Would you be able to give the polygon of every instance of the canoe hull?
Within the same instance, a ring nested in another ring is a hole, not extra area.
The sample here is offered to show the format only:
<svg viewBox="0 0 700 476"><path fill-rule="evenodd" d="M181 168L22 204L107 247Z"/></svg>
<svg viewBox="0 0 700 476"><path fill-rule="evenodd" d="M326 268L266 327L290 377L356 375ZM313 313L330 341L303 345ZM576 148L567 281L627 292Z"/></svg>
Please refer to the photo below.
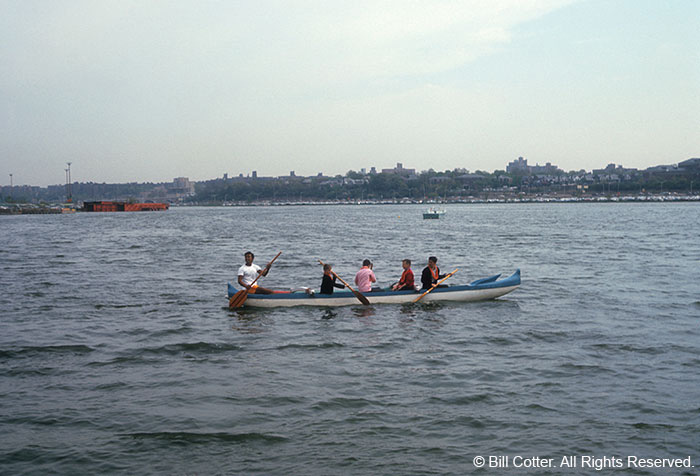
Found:
<svg viewBox="0 0 700 476"><path fill-rule="evenodd" d="M470 302L496 299L513 291L520 285L520 270L517 270L512 276L498 280L499 275L481 279L467 285L460 285L435 289L424 297L420 302ZM319 294L309 295L302 293L293 293L262 295L249 294L244 306L269 308L276 307L311 306L320 307L335 307L353 305L360 305L359 301L350 291L340 291L330 295ZM363 293L371 304L400 304L413 302L423 292L401 291L380 291ZM229 284L229 297L236 293L237 289Z"/></svg>

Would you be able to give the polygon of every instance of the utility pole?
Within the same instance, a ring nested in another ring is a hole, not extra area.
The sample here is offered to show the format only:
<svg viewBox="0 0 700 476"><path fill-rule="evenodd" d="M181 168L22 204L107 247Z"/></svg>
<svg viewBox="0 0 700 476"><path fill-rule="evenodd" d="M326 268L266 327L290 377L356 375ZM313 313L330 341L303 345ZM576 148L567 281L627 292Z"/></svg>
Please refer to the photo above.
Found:
<svg viewBox="0 0 700 476"><path fill-rule="evenodd" d="M67 162L68 168L66 169L67 179L67 203L72 203L72 192L71 175L70 170L71 162Z"/></svg>
<svg viewBox="0 0 700 476"><path fill-rule="evenodd" d="M13 174L11 173L9 174L10 180L10 198L12 198L13 184Z"/></svg>

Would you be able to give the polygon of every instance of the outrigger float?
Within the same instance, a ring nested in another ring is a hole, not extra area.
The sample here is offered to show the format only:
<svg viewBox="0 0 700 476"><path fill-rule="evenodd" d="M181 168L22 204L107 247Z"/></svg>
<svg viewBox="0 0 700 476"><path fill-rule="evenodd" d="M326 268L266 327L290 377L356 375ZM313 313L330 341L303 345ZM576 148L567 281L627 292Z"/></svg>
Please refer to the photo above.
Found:
<svg viewBox="0 0 700 476"><path fill-rule="evenodd" d="M436 288L424 297L421 302L466 302L492 300L514 291L521 283L521 274L519 268L511 276L499 280L501 274L476 280L466 285L460 285L441 287ZM271 294L249 294L244 305L251 307L282 307L305 306L334 307L353 305L359 304L358 298L351 291L339 291L332 294L311 294L304 292L287 292ZM363 294L371 304L390 304L411 303L420 295L422 291L372 291ZM228 288L229 299L235 295L239 290L229 283Z"/></svg>

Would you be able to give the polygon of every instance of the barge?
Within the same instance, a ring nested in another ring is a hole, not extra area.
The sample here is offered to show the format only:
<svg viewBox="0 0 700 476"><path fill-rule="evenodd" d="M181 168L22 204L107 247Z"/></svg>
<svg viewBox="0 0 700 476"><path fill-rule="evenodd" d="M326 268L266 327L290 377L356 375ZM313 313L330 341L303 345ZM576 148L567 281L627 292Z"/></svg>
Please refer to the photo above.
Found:
<svg viewBox="0 0 700 476"><path fill-rule="evenodd" d="M92 201L90 202L84 202L83 207L80 211L93 212L122 212L145 211L164 211L169 209L169 203L133 203L114 201Z"/></svg>

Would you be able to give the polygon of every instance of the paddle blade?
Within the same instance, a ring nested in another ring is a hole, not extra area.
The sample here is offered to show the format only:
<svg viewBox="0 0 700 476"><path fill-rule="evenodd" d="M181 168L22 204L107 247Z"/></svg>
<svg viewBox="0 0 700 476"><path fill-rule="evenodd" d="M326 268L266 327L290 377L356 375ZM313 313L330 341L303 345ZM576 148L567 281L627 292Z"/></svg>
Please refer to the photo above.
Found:
<svg viewBox="0 0 700 476"><path fill-rule="evenodd" d="M358 299L364 305L370 305L370 303L368 299L362 294L360 292L353 289L351 289L351 290Z"/></svg>
<svg viewBox="0 0 700 476"><path fill-rule="evenodd" d="M229 309L233 309L241 307L247 299L248 291L246 290L242 290L237 292L234 296L230 298L229 303Z"/></svg>

